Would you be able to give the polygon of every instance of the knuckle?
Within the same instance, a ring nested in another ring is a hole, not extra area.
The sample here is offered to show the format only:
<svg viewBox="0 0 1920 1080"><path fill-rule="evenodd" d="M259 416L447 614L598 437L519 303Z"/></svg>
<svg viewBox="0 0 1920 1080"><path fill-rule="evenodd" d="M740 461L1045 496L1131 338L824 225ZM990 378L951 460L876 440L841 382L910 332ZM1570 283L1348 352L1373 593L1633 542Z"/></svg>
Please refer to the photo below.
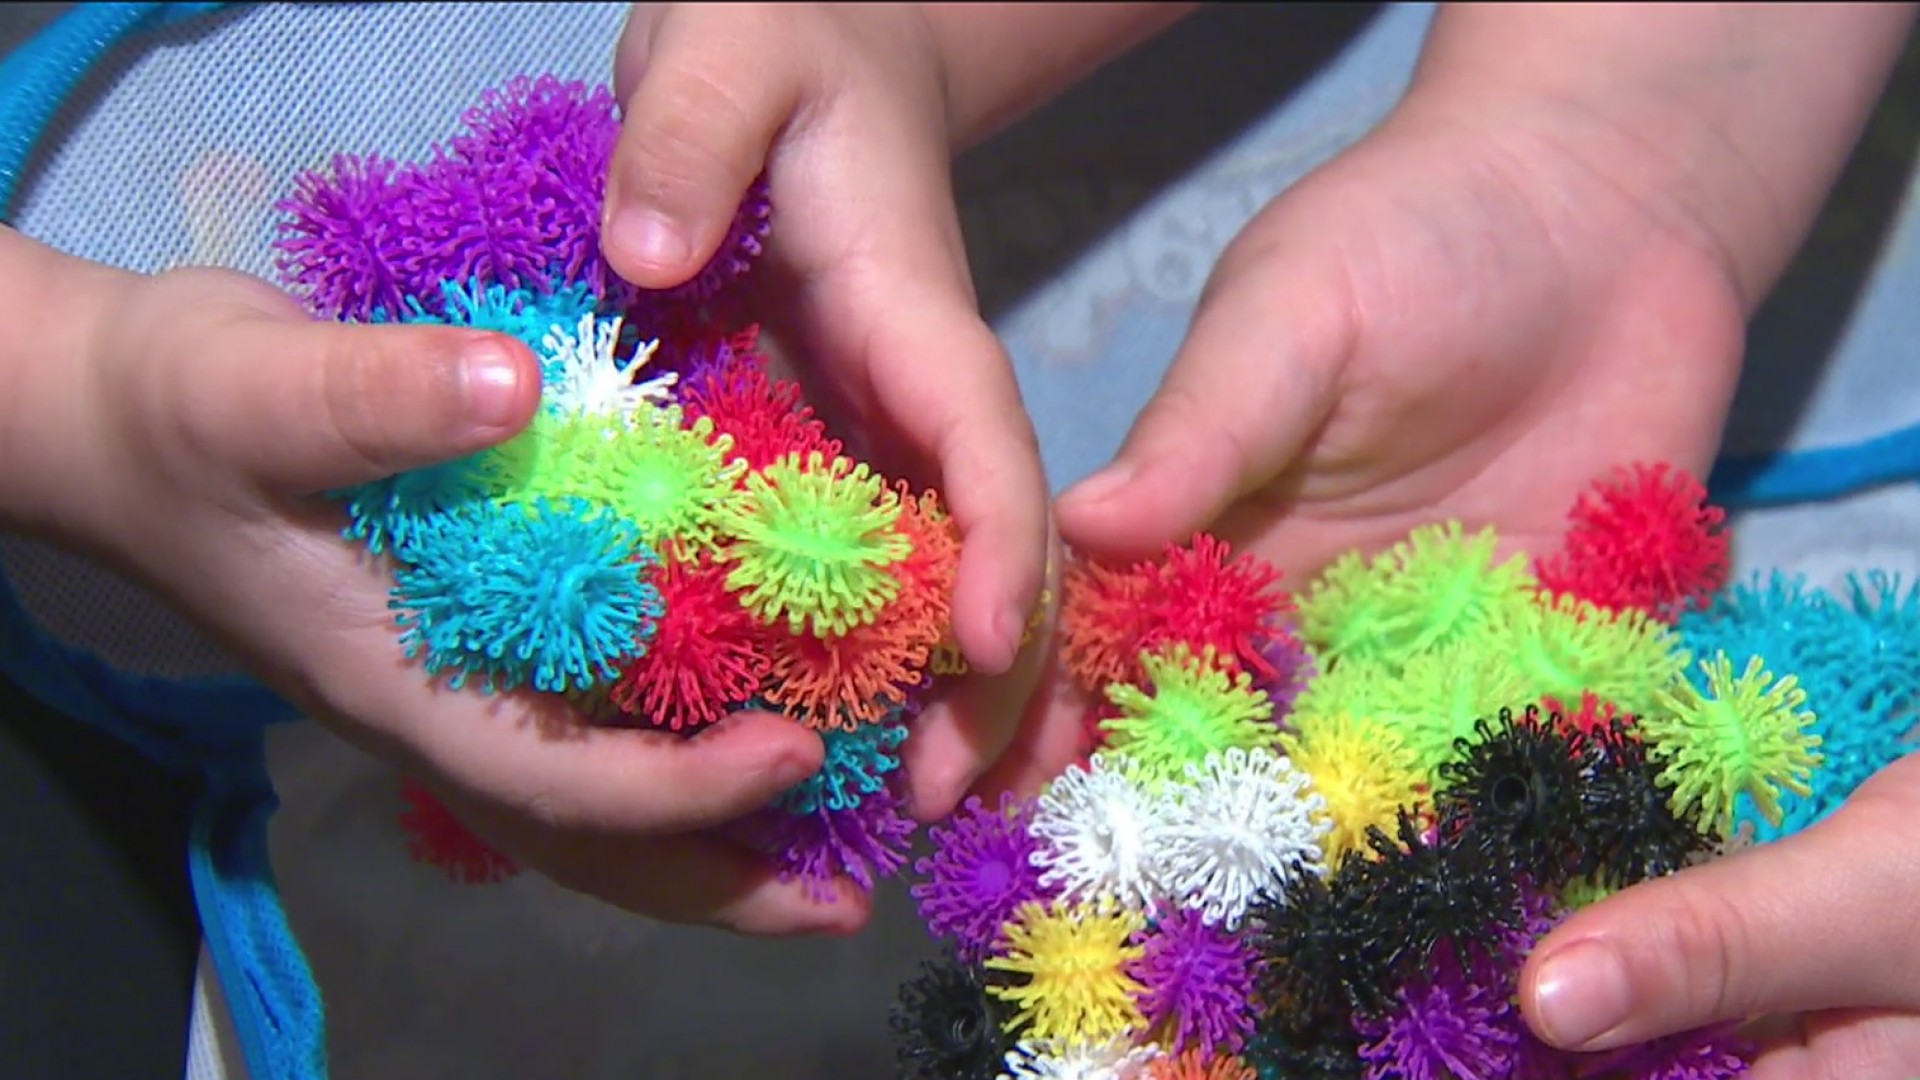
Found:
<svg viewBox="0 0 1920 1080"><path fill-rule="evenodd" d="M1210 474L1224 468L1225 482L1232 484L1237 491L1264 481L1265 477L1250 476L1250 470L1258 460L1259 448L1252 434L1236 418L1239 410L1227 411L1185 380L1171 380L1161 391L1153 405L1153 436L1160 441L1156 445L1185 446L1185 452L1200 455L1210 464L1218 463Z"/></svg>
<svg viewBox="0 0 1920 1080"><path fill-rule="evenodd" d="M742 144L743 134L777 126L777 119L754 115L754 107L731 78L695 65L660 68L650 72L635 100L635 111L627 118L629 156L624 178L631 193L655 202L712 198L714 186L723 182L743 187L758 170L757 160L766 147Z"/></svg>
<svg viewBox="0 0 1920 1080"><path fill-rule="evenodd" d="M176 479L211 473L224 476L236 465L226 447L230 439L228 393L187 366L198 353L164 340L152 343L132 341L112 343L115 352L129 354L137 350L147 354L139 361L116 362L111 373L97 382L116 420L111 427L127 455ZM219 349L219 342L208 341L208 349Z"/></svg>
<svg viewBox="0 0 1920 1080"><path fill-rule="evenodd" d="M220 394L188 391L188 387L199 387L199 381L180 377L182 372L166 370L166 365L127 365L127 393L122 398L135 421L127 426L135 441L134 452L165 470L190 474L204 470L221 473L230 472L233 465L223 448L229 425L224 422L225 402Z"/></svg>
<svg viewBox="0 0 1920 1080"><path fill-rule="evenodd" d="M1664 913L1665 966L1688 1016L1725 1018L1745 1016L1751 1003L1764 995L1764 988L1752 982L1765 974L1750 961L1756 955L1753 923L1744 909L1721 892L1696 886L1682 874L1672 879L1672 899Z"/></svg>
<svg viewBox="0 0 1920 1080"><path fill-rule="evenodd" d="M368 356L344 338L337 338L318 369L322 376L319 398L324 412L323 437L334 443L337 450L357 468L381 471L385 468L380 417L374 405L378 376Z"/></svg>
<svg viewBox="0 0 1920 1080"><path fill-rule="evenodd" d="M1154 412L1160 423L1173 430L1193 430L1207 420L1210 411L1196 390L1183 382L1171 381L1155 396Z"/></svg>

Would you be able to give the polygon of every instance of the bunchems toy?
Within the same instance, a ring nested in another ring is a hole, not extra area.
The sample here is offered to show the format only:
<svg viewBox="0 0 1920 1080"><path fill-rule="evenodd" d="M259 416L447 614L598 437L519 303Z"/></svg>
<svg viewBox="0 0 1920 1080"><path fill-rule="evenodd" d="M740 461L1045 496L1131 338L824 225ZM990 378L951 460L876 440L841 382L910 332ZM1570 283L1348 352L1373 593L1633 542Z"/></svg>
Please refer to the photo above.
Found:
<svg viewBox="0 0 1920 1080"><path fill-rule="evenodd" d="M392 564L396 645L451 688L565 694L591 722L663 729L689 736L746 707L786 714L821 734L826 764L741 826L789 875L825 889L908 872L923 920L945 953L902 991L891 1025L908 1080L1268 1080L1281 1077L1491 1080L1593 1075L1701 1080L1742 1074L1747 1051L1731 1028L1695 1032L1599 1059L1558 1054L1532 1038L1514 1006L1514 980L1527 950L1567 913L1619 889L1812 824L1902 753L1920 674L1920 596L1884 575L1864 574L1835 596L1779 574L1730 587L1723 519L1693 478L1659 464L1623 466L1576 502L1562 548L1539 561L1498 556L1495 533L1438 521L1378 555L1350 554L1291 592L1272 565L1204 535L1133 565L1074 559L1065 569L1058 642L1065 668L1098 703L1087 716L1088 755L1035 795L975 798L923 833L928 853L913 862L900 750L937 681L965 671L947 625L960 539L940 500L855 461L757 351L752 323L726 314L768 240L773 208L756 185L714 261L684 287L652 293L622 283L599 257L598 219L618 118L607 91L532 77L490 92L425 164L344 155L296 183L277 243L285 281L323 317L475 326L519 337L543 360L543 407L528 431L495 450L337 493L349 536ZM462 882L495 882L517 872L415 783L401 782L413 852Z"/></svg>

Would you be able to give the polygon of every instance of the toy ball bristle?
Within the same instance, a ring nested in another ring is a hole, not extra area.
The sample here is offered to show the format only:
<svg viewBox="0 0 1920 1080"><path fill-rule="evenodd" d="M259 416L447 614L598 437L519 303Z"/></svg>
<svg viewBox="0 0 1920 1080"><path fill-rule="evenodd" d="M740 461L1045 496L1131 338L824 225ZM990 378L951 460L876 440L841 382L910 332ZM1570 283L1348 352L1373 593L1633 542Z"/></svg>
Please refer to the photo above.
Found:
<svg viewBox="0 0 1920 1080"><path fill-rule="evenodd" d="M767 710L817 730L827 750L822 768L729 831L820 897L908 872L923 921L950 951L905 988L892 1020L903 1077L1203 1080L1573 1076L1587 1065L1533 1041L1513 1002L1520 958L1564 913L1600 895L1714 856L1732 836L1783 835L1819 819L1877 767L1904 753L1920 647L1920 598L1881 577L1841 598L1780 579L1729 588L1725 519L1696 479L1664 463L1626 463L1573 503L1564 546L1535 560L1496 557L1497 533L1436 520L1371 559L1352 553L1300 582L1205 533L1133 564L1075 558L1064 567L1058 640L1064 668L1095 702L1085 721L1089 755L1033 796L969 801L924 835L932 851L914 861L908 753L923 705L966 666L950 627L962 538L937 490L919 490L856 459L760 354L740 288L775 237L775 193L756 180L712 262L680 286L647 292L620 281L600 258L598 230L618 116L606 88L534 76L489 91L421 162L347 153L298 178L282 204L276 255L284 282L319 315L349 321L457 324L514 336L537 353L548 378L539 418L495 450L339 492L345 536L392 564L396 647L456 690L561 694L583 723L634 726L694 737L735 711ZM414 856L469 884L499 881L517 870L409 780L402 823ZM1748 1048L1716 1029L1679 1036L1607 1064L1619 1076L1739 1075Z"/></svg>

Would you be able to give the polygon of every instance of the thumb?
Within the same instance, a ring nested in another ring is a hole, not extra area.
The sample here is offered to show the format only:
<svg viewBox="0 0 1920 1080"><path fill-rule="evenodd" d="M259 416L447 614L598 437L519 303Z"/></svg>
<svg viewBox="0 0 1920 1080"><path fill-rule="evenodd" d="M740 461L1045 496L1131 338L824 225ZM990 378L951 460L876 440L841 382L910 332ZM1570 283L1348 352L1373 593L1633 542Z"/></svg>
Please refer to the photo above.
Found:
<svg viewBox="0 0 1920 1080"><path fill-rule="evenodd" d="M1355 335L1344 277L1326 265L1276 255L1273 244L1250 244L1244 232L1217 265L1183 346L1154 398L1142 411L1112 464L1063 493L1055 509L1061 532L1071 546L1106 556L1140 557L1206 528L1233 502L1269 481L1295 457L1331 408L1335 377Z"/></svg>
<svg viewBox="0 0 1920 1080"><path fill-rule="evenodd" d="M432 326L356 326L255 317L227 324L217 345L196 354L203 369L171 380L186 444L211 467L240 472L254 485L274 495L297 496L348 487L471 454L506 440L529 423L541 397L538 362L522 344L503 335Z"/></svg>
<svg viewBox="0 0 1920 1080"><path fill-rule="evenodd" d="M1920 850L1905 839L1914 811L1895 786L1920 780L1911 760L1887 769L1830 818L1800 834L1631 888L1572 915L1537 947L1521 973L1521 1008L1542 1039L1566 1050L1609 1050L1708 1025L1762 1016L1862 1007L1909 1009L1920 1005L1920 979L1908 965L1920 947L1920 932L1911 916L1911 898L1920 876Z"/></svg>
<svg viewBox="0 0 1920 1080"><path fill-rule="evenodd" d="M647 289L665 289L684 284L713 257L741 210L743 196L763 168L772 141L798 109L812 53L795 39L796 22L775 5L690 5L661 13L643 44L631 40L649 28L635 23L622 47L623 60L645 45L644 70L637 77L625 74L635 65L623 62L624 116L610 168L602 242L609 264L625 279Z"/></svg>

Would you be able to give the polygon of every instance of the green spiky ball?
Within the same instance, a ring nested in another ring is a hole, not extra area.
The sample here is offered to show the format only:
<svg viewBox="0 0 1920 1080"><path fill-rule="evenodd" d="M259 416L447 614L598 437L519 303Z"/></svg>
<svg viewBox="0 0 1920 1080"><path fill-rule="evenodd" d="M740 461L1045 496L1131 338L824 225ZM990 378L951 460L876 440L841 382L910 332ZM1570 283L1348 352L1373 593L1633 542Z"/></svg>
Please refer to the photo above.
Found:
<svg viewBox="0 0 1920 1080"><path fill-rule="evenodd" d="M670 540L691 547L709 547L722 532L719 524L741 496L738 481L746 466L744 461L730 460L731 437L715 433L711 419L702 417L688 425L677 407L639 409L630 419L612 418L616 426L600 444L581 447L588 457L579 482L584 495L613 508L622 518L637 525L647 543L658 549Z"/></svg>
<svg viewBox="0 0 1920 1080"><path fill-rule="evenodd" d="M1458 521L1416 528L1406 539L1370 561L1353 552L1335 562L1316 582L1300 605L1301 635L1328 660L1366 659L1397 666L1405 657L1478 635L1515 607L1530 604L1538 586L1524 555L1496 561L1498 538L1490 527L1468 536Z"/></svg>
<svg viewBox="0 0 1920 1080"><path fill-rule="evenodd" d="M1272 699L1252 686L1251 676L1244 672L1229 677L1211 647L1196 655L1184 642L1171 649L1142 655L1147 688L1117 682L1107 689L1108 699L1121 713L1100 722L1107 736L1110 754L1130 776L1155 787L1181 780L1188 765L1201 765L1210 756L1231 749L1276 749L1280 733L1273 721Z"/></svg>
<svg viewBox="0 0 1920 1080"><path fill-rule="evenodd" d="M1640 730L1652 756L1666 765L1661 777L1675 786L1671 800L1677 813L1696 806L1704 820L1724 829L1730 825L1738 796L1745 793L1764 820L1777 825L1781 820L1781 790L1807 797L1813 770L1820 764L1820 738L1810 732L1815 714L1804 710L1806 694L1792 674L1776 679L1759 656L1753 657L1737 678L1726 653L1719 653L1699 665L1707 683L1705 690L1683 679L1659 695L1658 708L1640 719Z"/></svg>
<svg viewBox="0 0 1920 1080"><path fill-rule="evenodd" d="M899 496L864 464L815 452L803 458L795 453L748 477L741 499L719 509L716 523L734 542L716 553L717 560L733 564L726 581L745 607L769 624L785 623L792 632L831 637L872 622L901 587L888 568L910 555L912 543L896 526L901 510Z"/></svg>

